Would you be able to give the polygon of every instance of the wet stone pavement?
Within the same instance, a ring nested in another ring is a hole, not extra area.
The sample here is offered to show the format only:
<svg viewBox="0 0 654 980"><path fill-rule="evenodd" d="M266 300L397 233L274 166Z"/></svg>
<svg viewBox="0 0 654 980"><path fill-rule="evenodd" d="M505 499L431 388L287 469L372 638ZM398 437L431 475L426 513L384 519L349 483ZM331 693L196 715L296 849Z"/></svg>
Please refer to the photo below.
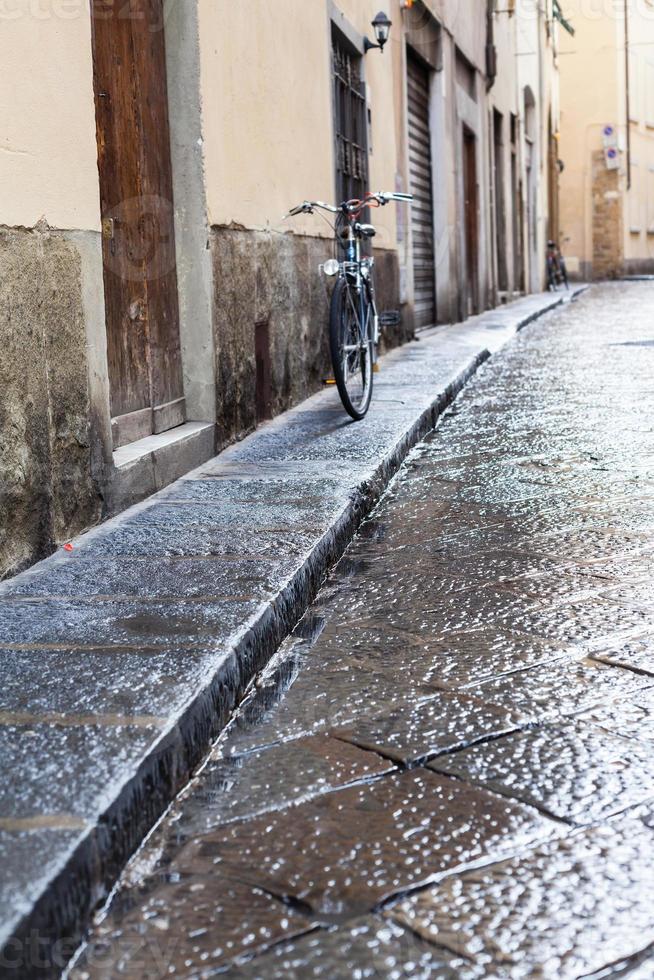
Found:
<svg viewBox="0 0 654 980"><path fill-rule="evenodd" d="M573 304L528 328L484 367L407 462L294 631L253 686L206 762L134 858L71 971L71 978L310 978L553 978L654 977L654 372L654 283L597 285Z"/></svg>

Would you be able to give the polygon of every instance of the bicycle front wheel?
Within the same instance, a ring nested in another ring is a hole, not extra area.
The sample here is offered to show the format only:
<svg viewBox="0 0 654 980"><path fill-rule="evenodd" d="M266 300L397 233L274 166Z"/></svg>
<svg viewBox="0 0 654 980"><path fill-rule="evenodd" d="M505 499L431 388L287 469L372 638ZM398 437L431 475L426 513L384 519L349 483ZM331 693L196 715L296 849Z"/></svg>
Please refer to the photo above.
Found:
<svg viewBox="0 0 654 980"><path fill-rule="evenodd" d="M370 304L366 293L362 305L357 290L343 279L338 279L332 296L330 316L330 349L334 375L343 406L351 417L356 420L362 419L368 410L371 401L373 380L373 343L371 326ZM361 315L364 321L360 325Z"/></svg>

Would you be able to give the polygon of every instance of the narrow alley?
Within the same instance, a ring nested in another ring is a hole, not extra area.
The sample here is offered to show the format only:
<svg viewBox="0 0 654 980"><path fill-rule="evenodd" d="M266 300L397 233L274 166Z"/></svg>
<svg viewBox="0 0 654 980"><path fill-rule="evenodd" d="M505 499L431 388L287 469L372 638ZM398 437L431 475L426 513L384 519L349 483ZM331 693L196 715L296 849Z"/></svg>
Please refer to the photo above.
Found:
<svg viewBox="0 0 654 980"><path fill-rule="evenodd" d="M305 614L250 690L205 763L132 860L70 972L71 979L192 977L287 978L549 978L654 977L654 753L654 600L651 583L654 560L654 282L597 284L573 302L530 325L485 364L405 464Z"/></svg>

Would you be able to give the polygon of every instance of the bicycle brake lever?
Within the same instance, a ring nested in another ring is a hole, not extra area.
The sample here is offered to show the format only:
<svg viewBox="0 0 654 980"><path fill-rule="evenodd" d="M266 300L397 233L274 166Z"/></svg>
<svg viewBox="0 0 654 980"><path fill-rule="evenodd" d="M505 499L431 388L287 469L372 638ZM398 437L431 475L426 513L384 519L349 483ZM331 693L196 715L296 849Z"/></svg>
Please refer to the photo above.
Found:
<svg viewBox="0 0 654 980"><path fill-rule="evenodd" d="M307 201L301 206L293 208L283 216L281 220L285 220L291 216L296 216L302 214L313 214L313 209L309 206Z"/></svg>

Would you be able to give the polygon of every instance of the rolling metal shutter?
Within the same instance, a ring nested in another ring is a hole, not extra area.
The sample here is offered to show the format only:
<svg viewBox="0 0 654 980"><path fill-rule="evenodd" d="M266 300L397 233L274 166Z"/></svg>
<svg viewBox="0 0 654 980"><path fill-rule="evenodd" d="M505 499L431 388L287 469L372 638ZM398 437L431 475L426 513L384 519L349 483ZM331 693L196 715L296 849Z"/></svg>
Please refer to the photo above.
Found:
<svg viewBox="0 0 654 980"><path fill-rule="evenodd" d="M433 206L429 116L429 71L408 51L407 58L409 161L411 189L414 199L411 208L412 223L415 327L419 329L433 325L436 321L434 247L433 234Z"/></svg>

